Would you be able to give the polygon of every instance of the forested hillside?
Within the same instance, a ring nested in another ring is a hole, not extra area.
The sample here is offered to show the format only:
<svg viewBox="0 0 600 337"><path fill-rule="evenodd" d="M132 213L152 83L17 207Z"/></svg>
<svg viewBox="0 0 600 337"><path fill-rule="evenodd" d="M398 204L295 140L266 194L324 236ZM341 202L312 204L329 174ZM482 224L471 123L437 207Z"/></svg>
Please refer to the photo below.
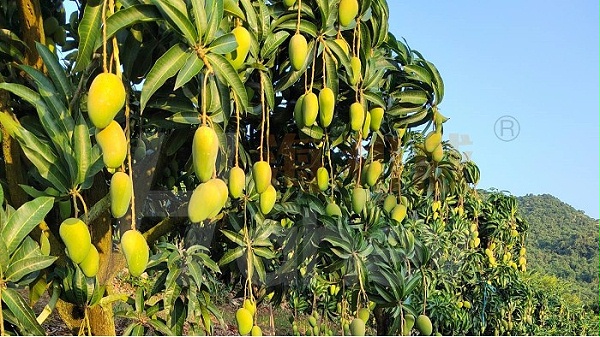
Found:
<svg viewBox="0 0 600 337"><path fill-rule="evenodd" d="M528 267L535 271L555 275L561 279L571 281L576 285L573 289L580 296L582 300L597 312L598 308L599 276L599 231L598 220L593 219L553 196L547 194L541 195L528 195L518 198L520 211L523 217L530 225L526 245L528 252Z"/></svg>

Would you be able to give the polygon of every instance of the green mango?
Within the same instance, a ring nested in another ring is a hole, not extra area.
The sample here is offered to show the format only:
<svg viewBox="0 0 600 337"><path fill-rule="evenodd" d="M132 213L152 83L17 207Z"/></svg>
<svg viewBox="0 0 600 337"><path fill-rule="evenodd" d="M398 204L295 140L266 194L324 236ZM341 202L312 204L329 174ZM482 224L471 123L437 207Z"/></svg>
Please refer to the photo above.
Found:
<svg viewBox="0 0 600 337"><path fill-rule="evenodd" d="M291 64L294 71L300 70L304 64L307 57L308 51L308 44L306 39L302 34L296 33L290 40L288 50L289 48L289 55Z"/></svg>
<svg viewBox="0 0 600 337"><path fill-rule="evenodd" d="M194 171L200 182L205 182L212 178L214 171L219 149L219 140L215 131L211 128L209 126L203 125L196 130L193 138L192 147L192 155Z"/></svg>
<svg viewBox="0 0 600 337"><path fill-rule="evenodd" d="M416 320L415 322L415 326L419 332L423 335L428 336L432 334L432 324L428 316L424 315L419 315Z"/></svg>
<svg viewBox="0 0 600 337"><path fill-rule="evenodd" d="M93 277L97 275L99 269L99 265L100 261L99 258L99 254L95 246L91 244L89 251L87 255L82 262L79 263L79 266L84 274L88 277Z"/></svg>
<svg viewBox="0 0 600 337"><path fill-rule="evenodd" d="M132 181L128 174L121 172L116 172L111 179L109 192L110 198L110 207L113 217L118 218L124 216L128 211L132 195Z"/></svg>
<svg viewBox="0 0 600 337"><path fill-rule="evenodd" d="M332 122L335 109L335 95L332 89L327 87L322 89L319 93L319 117L320 123L322 127L328 127Z"/></svg>
<svg viewBox="0 0 600 337"><path fill-rule="evenodd" d="M233 67L237 70L241 69L247 56L250 49L252 39L250 34L248 30L242 26L238 26L231 31L235 37L238 46L237 47L234 52L226 55Z"/></svg>
<svg viewBox="0 0 600 337"><path fill-rule="evenodd" d="M407 212L407 208L405 205L401 204L397 204L393 209L391 213L391 218L401 223L406 216Z"/></svg>
<svg viewBox="0 0 600 337"><path fill-rule="evenodd" d="M270 166L268 162L264 161L257 161L253 166L252 170L252 174L255 185L256 192L260 194L264 192L267 188L267 187L271 185L272 171Z"/></svg>
<svg viewBox="0 0 600 337"><path fill-rule="evenodd" d="M369 186L374 187L377 182L383 170L383 169L382 165L380 161L374 161L368 165L368 168L366 174L366 184Z"/></svg>
<svg viewBox="0 0 600 337"><path fill-rule="evenodd" d="M352 77L349 78L349 84L352 86L356 85L360 79L362 70L362 64L361 59L355 56L350 57L350 63L352 71Z"/></svg>
<svg viewBox="0 0 600 337"><path fill-rule="evenodd" d="M328 187L329 183L329 174L326 168L322 166L317 171L316 177L317 179L317 184L320 190L322 191L326 191Z"/></svg>
<svg viewBox="0 0 600 337"><path fill-rule="evenodd" d="M376 107L370 110L371 119L370 122L370 130L373 131L377 131L380 129L384 114L384 109L380 107Z"/></svg>
<svg viewBox="0 0 600 337"><path fill-rule="evenodd" d="M302 102L302 108L303 122L305 126L312 126L316 121L318 115L319 109L319 101L317 95L309 91L305 96Z"/></svg>
<svg viewBox="0 0 600 337"><path fill-rule="evenodd" d="M259 204L261 212L266 215L267 214L272 210L275 204L276 200L276 191L273 185L269 185L266 190L262 193L260 194L259 199Z"/></svg>
<svg viewBox="0 0 600 337"><path fill-rule="evenodd" d="M245 171L241 168L236 166L231 169L229 173L228 186L231 197L236 199L242 196L245 188Z"/></svg>
<svg viewBox="0 0 600 337"><path fill-rule="evenodd" d="M80 263L84 260L88 253L92 244L91 243L91 238L89 230L86 224L78 218L68 218L62 222L59 228L59 234L66 247L68 257L75 263Z"/></svg>
<svg viewBox="0 0 600 337"><path fill-rule="evenodd" d="M442 135L441 132L432 131L426 136L425 141L425 148L426 152L431 153L441 144L441 139Z"/></svg>
<svg viewBox="0 0 600 337"><path fill-rule="evenodd" d="M360 214L364 208L366 204L368 191L367 190L360 187L355 187L352 194L352 204L353 210L356 214Z"/></svg>
<svg viewBox="0 0 600 337"><path fill-rule="evenodd" d="M357 102L351 104L350 109L350 125L352 130L358 132L361 128L363 125L365 117L365 112L363 107L361 103Z"/></svg>
<svg viewBox="0 0 600 337"><path fill-rule="evenodd" d="M149 259L149 248L145 238L138 230L131 229L122 234L121 241L121 250L125 257L130 274L135 277L139 277L145 270Z"/></svg>
<svg viewBox="0 0 600 337"><path fill-rule="evenodd" d="M389 214L391 214L392 211L397 204L397 199L395 195L391 194L388 194L384 200L383 209Z"/></svg>
<svg viewBox="0 0 600 337"><path fill-rule="evenodd" d="M352 336L364 336L365 334L366 326L365 328L365 323L362 319L358 318L354 318L350 324L350 331Z"/></svg>
<svg viewBox="0 0 600 337"><path fill-rule="evenodd" d="M328 203L325 210L326 214L331 217L340 217L342 216L342 212L341 209L336 203L332 202L330 203Z"/></svg>

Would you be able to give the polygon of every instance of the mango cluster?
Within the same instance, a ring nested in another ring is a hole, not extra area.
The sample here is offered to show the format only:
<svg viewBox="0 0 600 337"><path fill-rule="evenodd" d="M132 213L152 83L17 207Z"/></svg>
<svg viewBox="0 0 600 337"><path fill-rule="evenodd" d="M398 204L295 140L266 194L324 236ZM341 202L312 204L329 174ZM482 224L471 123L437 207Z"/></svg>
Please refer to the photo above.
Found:
<svg viewBox="0 0 600 337"><path fill-rule="evenodd" d="M64 46L66 42L66 37L67 37L65 28L61 26L58 18L52 16L44 19L43 24L45 39L46 44L50 50L50 51L55 52L55 44L60 46Z"/></svg>
<svg viewBox="0 0 600 337"><path fill-rule="evenodd" d="M429 154L434 162L440 162L443 158L443 149L441 141L442 140L442 136L441 132L437 131L432 131L426 136L424 146L425 151Z"/></svg>
<svg viewBox="0 0 600 337"><path fill-rule="evenodd" d="M240 335L246 335L250 334L253 336L262 336L262 331L259 326L254 324L254 315L256 311L256 303L248 298L243 301L243 306L236 311L236 320L238 331Z"/></svg>
<svg viewBox="0 0 600 337"><path fill-rule="evenodd" d="M97 249L91 242L91 236L88 227L84 222L77 218L68 218L62 222L59 228L59 234L66 248L66 254L74 263L79 265L84 274L88 277L95 277L99 269L99 255Z"/></svg>

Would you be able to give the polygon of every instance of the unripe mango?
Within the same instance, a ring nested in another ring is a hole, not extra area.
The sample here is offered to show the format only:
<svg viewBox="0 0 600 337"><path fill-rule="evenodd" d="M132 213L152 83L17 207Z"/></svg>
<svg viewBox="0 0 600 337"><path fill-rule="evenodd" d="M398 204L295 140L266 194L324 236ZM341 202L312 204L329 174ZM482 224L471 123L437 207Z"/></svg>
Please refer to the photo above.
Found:
<svg viewBox="0 0 600 337"><path fill-rule="evenodd" d="M117 168L121 166L127 155L127 141L123 130L119 124L114 120L109 123L107 127L103 129L97 129L95 134L97 142L103 153L103 162L107 168Z"/></svg>
<svg viewBox="0 0 600 337"><path fill-rule="evenodd" d="M91 245L88 253L84 260L80 264L79 262L79 266L84 274L88 277L95 277L99 269L99 254L95 246Z"/></svg>
<svg viewBox="0 0 600 337"><path fill-rule="evenodd" d="M302 94L297 100L295 104L294 111L294 119L298 128L298 129L302 129L305 126L304 121L303 110L302 112L303 106L303 102L305 95L306 94Z"/></svg>
<svg viewBox="0 0 600 337"><path fill-rule="evenodd" d="M242 26L238 26L231 31L235 37L236 41L238 45L234 53L228 54L227 57L234 68L238 70L242 67L250 49L251 41L251 36L248 30Z"/></svg>
<svg viewBox="0 0 600 337"><path fill-rule="evenodd" d="M306 59L308 51L308 44L306 39L302 34L297 33L290 39L289 46L289 54L290 60L293 70L297 71L301 69Z"/></svg>
<svg viewBox="0 0 600 337"><path fill-rule="evenodd" d="M241 168L236 166L231 169L229 173L228 186L231 197L236 199L242 196L245 186L245 171Z"/></svg>
<svg viewBox="0 0 600 337"><path fill-rule="evenodd" d="M432 324L428 316L424 315L419 315L415 321L415 325L417 329L423 335L429 336L432 332Z"/></svg>
<svg viewBox="0 0 600 337"><path fill-rule="evenodd" d="M256 325L252 327L251 334L253 336L263 336L261 328L258 326Z"/></svg>
<svg viewBox="0 0 600 337"><path fill-rule="evenodd" d="M338 10L338 14L339 24L344 27L349 25L356 17L358 13L359 9L359 5L357 0L341 0L339 4Z"/></svg>
<svg viewBox="0 0 600 337"><path fill-rule="evenodd" d="M393 209L391 213L391 218L401 223L406 216L407 212L407 208L405 205L401 204L397 204Z"/></svg>
<svg viewBox="0 0 600 337"><path fill-rule="evenodd" d="M360 214L364 208L367 200L367 190L360 187L355 187L352 194L352 204L353 210L356 214Z"/></svg>
<svg viewBox="0 0 600 337"><path fill-rule="evenodd" d="M273 209L276 199L276 192L275 188L271 185L269 185L266 190L262 193L260 194L259 198L259 202L260 208L262 213L266 215L267 214Z"/></svg>
<svg viewBox="0 0 600 337"><path fill-rule="evenodd" d="M272 173L271 168L268 162L264 161L258 161L253 165L252 172L253 179L255 183L255 188L257 193L263 193L267 188L267 187L271 185L271 179Z"/></svg>
<svg viewBox="0 0 600 337"><path fill-rule="evenodd" d="M253 317L251 313L246 309L245 308L241 308L236 311L236 320L239 334L242 335L246 335L251 332L253 325Z"/></svg>
<svg viewBox="0 0 600 337"><path fill-rule="evenodd" d="M216 178L208 181L207 183L213 186L213 188L217 193L216 197L217 199L217 203L215 208L212 213L209 214L208 219L213 218L217 216L225 205L227 201L228 197L228 188L226 183L220 179Z"/></svg>
<svg viewBox="0 0 600 337"><path fill-rule="evenodd" d="M349 55L350 51L348 43L342 38L338 38L333 41L336 42L345 53L347 55Z"/></svg>
<svg viewBox="0 0 600 337"><path fill-rule="evenodd" d="M219 179L212 179L197 186L193 192L188 205L188 216L191 222L197 223L216 216L220 211L226 202L228 190L227 187L223 181Z"/></svg>
<svg viewBox="0 0 600 337"><path fill-rule="evenodd" d="M283 3L286 8L292 7L296 2L296 0L283 0Z"/></svg>
<svg viewBox="0 0 600 337"><path fill-rule="evenodd" d="M89 119L96 128L101 129L106 128L125 104L126 94L124 86L121 80L117 75L110 73L103 73L96 76L92 82L88 94L87 104Z"/></svg>
<svg viewBox="0 0 600 337"><path fill-rule="evenodd" d="M370 316L370 312L368 308L360 308L357 313L357 317L361 319L363 322L367 322L368 321Z"/></svg>
<svg viewBox="0 0 600 337"><path fill-rule="evenodd" d="M322 191L326 191L328 187L329 179L329 174L326 168L325 167L321 167L319 168L318 168L316 176L317 180L317 184L320 190Z"/></svg>
<svg viewBox="0 0 600 337"><path fill-rule="evenodd" d="M66 43L66 39L67 35L66 34L66 30L62 27L60 27L54 32L53 37L57 45L58 44L60 46L64 46Z"/></svg>
<svg viewBox="0 0 600 337"><path fill-rule="evenodd" d="M402 334L406 336L410 335L410 332L414 325L415 321L415 317L411 314L407 314L406 316L405 314L405 322L403 328Z"/></svg>
<svg viewBox="0 0 600 337"><path fill-rule="evenodd" d="M205 125L198 127L194 135L192 146L192 155L194 170L198 178L201 182L205 182L212 178L215 167L217 157L219 148L219 140L215 131L211 128Z"/></svg>
<svg viewBox="0 0 600 337"><path fill-rule="evenodd" d="M57 18L55 17L47 17L43 22L44 34L48 36L51 36L58 29L60 25Z"/></svg>
<svg viewBox="0 0 600 337"><path fill-rule="evenodd" d="M397 204L397 201L396 196L392 195L394 194L388 194L384 200L383 209L389 214L391 214L392 211Z"/></svg>
<svg viewBox="0 0 600 337"><path fill-rule="evenodd" d="M432 158L434 161L439 163L443 158L443 148L441 144L439 144L434 150L432 153Z"/></svg>
<svg viewBox="0 0 600 337"><path fill-rule="evenodd" d="M370 110L371 119L370 122L370 130L373 131L378 131L380 128L383 118L384 113L384 109L380 107L376 107Z"/></svg>
<svg viewBox="0 0 600 337"><path fill-rule="evenodd" d="M342 215L341 209L336 203L332 202L327 204L325 211L328 216L333 217L338 216L336 217L341 217Z"/></svg>
<svg viewBox="0 0 600 337"><path fill-rule="evenodd" d="M365 323L362 319L358 318L354 318L350 324L350 331L352 336L364 336L365 334Z"/></svg>
<svg viewBox="0 0 600 337"><path fill-rule="evenodd" d="M121 250L125 257L130 274L135 277L139 276L145 271L149 258L149 248L145 238L139 231L131 229L126 231L121 238Z"/></svg>
<svg viewBox="0 0 600 337"><path fill-rule="evenodd" d="M312 126L316 121L318 115L319 109L319 101L316 94L310 92L305 95L302 104L302 108L303 122L305 126Z"/></svg>
<svg viewBox="0 0 600 337"><path fill-rule="evenodd" d="M87 255L91 246L91 238L89 230L86 224L78 218L68 218L62 222L59 228L59 234L66 247L69 258L75 263L81 263Z"/></svg>
<svg viewBox="0 0 600 337"><path fill-rule="evenodd" d="M369 134L370 128L370 124L371 118L370 113L368 110L365 115L365 119L362 128L362 136L363 138L367 138Z"/></svg>
<svg viewBox="0 0 600 337"><path fill-rule="evenodd" d="M382 165L380 161L373 161L369 166L367 170L366 177L366 184L372 187L376 184L381 174L383 169Z"/></svg>
<svg viewBox="0 0 600 337"><path fill-rule="evenodd" d="M441 134L440 132L432 131L426 136L425 143L425 148L426 152L431 153L437 148L437 146L441 144Z"/></svg>
<svg viewBox="0 0 600 337"><path fill-rule="evenodd" d="M357 84L360 78L362 70L362 64L360 58L354 56L350 58L350 62L352 71L352 77L349 78L349 83L352 87L353 86Z"/></svg>
<svg viewBox="0 0 600 337"><path fill-rule="evenodd" d="M364 109L361 103L357 102L354 102L350 107L350 121L351 129L354 131L359 131L363 125L364 121L365 115Z"/></svg>
<svg viewBox="0 0 600 337"><path fill-rule="evenodd" d="M320 123L322 127L327 127L332 123L335 107L335 96L333 90L327 87L322 89L319 93L319 117Z"/></svg>
<svg viewBox="0 0 600 337"><path fill-rule="evenodd" d="M111 178L109 195L110 193L110 207L113 217L118 218L122 217L127 213L132 195L132 181L128 174L121 172L116 172Z"/></svg>

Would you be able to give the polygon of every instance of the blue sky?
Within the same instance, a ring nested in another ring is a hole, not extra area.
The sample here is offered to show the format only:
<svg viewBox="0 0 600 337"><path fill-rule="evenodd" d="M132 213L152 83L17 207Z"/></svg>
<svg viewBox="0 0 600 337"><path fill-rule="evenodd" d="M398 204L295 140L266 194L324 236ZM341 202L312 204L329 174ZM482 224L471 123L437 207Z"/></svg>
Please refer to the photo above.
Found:
<svg viewBox="0 0 600 337"><path fill-rule="evenodd" d="M468 152L481 169L480 188L495 188L508 191L517 196L528 194L552 194L576 208L597 219L599 215L599 11L598 1L542 1L538 0L510 1L479 1L472 0L408 2L392 0L388 2L390 9L390 30L397 38L404 37L410 46L438 67L445 82L445 97L439 108L450 120L444 124L444 139L452 138L461 151ZM512 141L503 141L496 136L494 126L497 120L506 115L514 117L513 121L499 121L497 132L506 139L512 130L516 133L515 119L520 127L520 134ZM471 144L461 143L467 136Z"/></svg>

